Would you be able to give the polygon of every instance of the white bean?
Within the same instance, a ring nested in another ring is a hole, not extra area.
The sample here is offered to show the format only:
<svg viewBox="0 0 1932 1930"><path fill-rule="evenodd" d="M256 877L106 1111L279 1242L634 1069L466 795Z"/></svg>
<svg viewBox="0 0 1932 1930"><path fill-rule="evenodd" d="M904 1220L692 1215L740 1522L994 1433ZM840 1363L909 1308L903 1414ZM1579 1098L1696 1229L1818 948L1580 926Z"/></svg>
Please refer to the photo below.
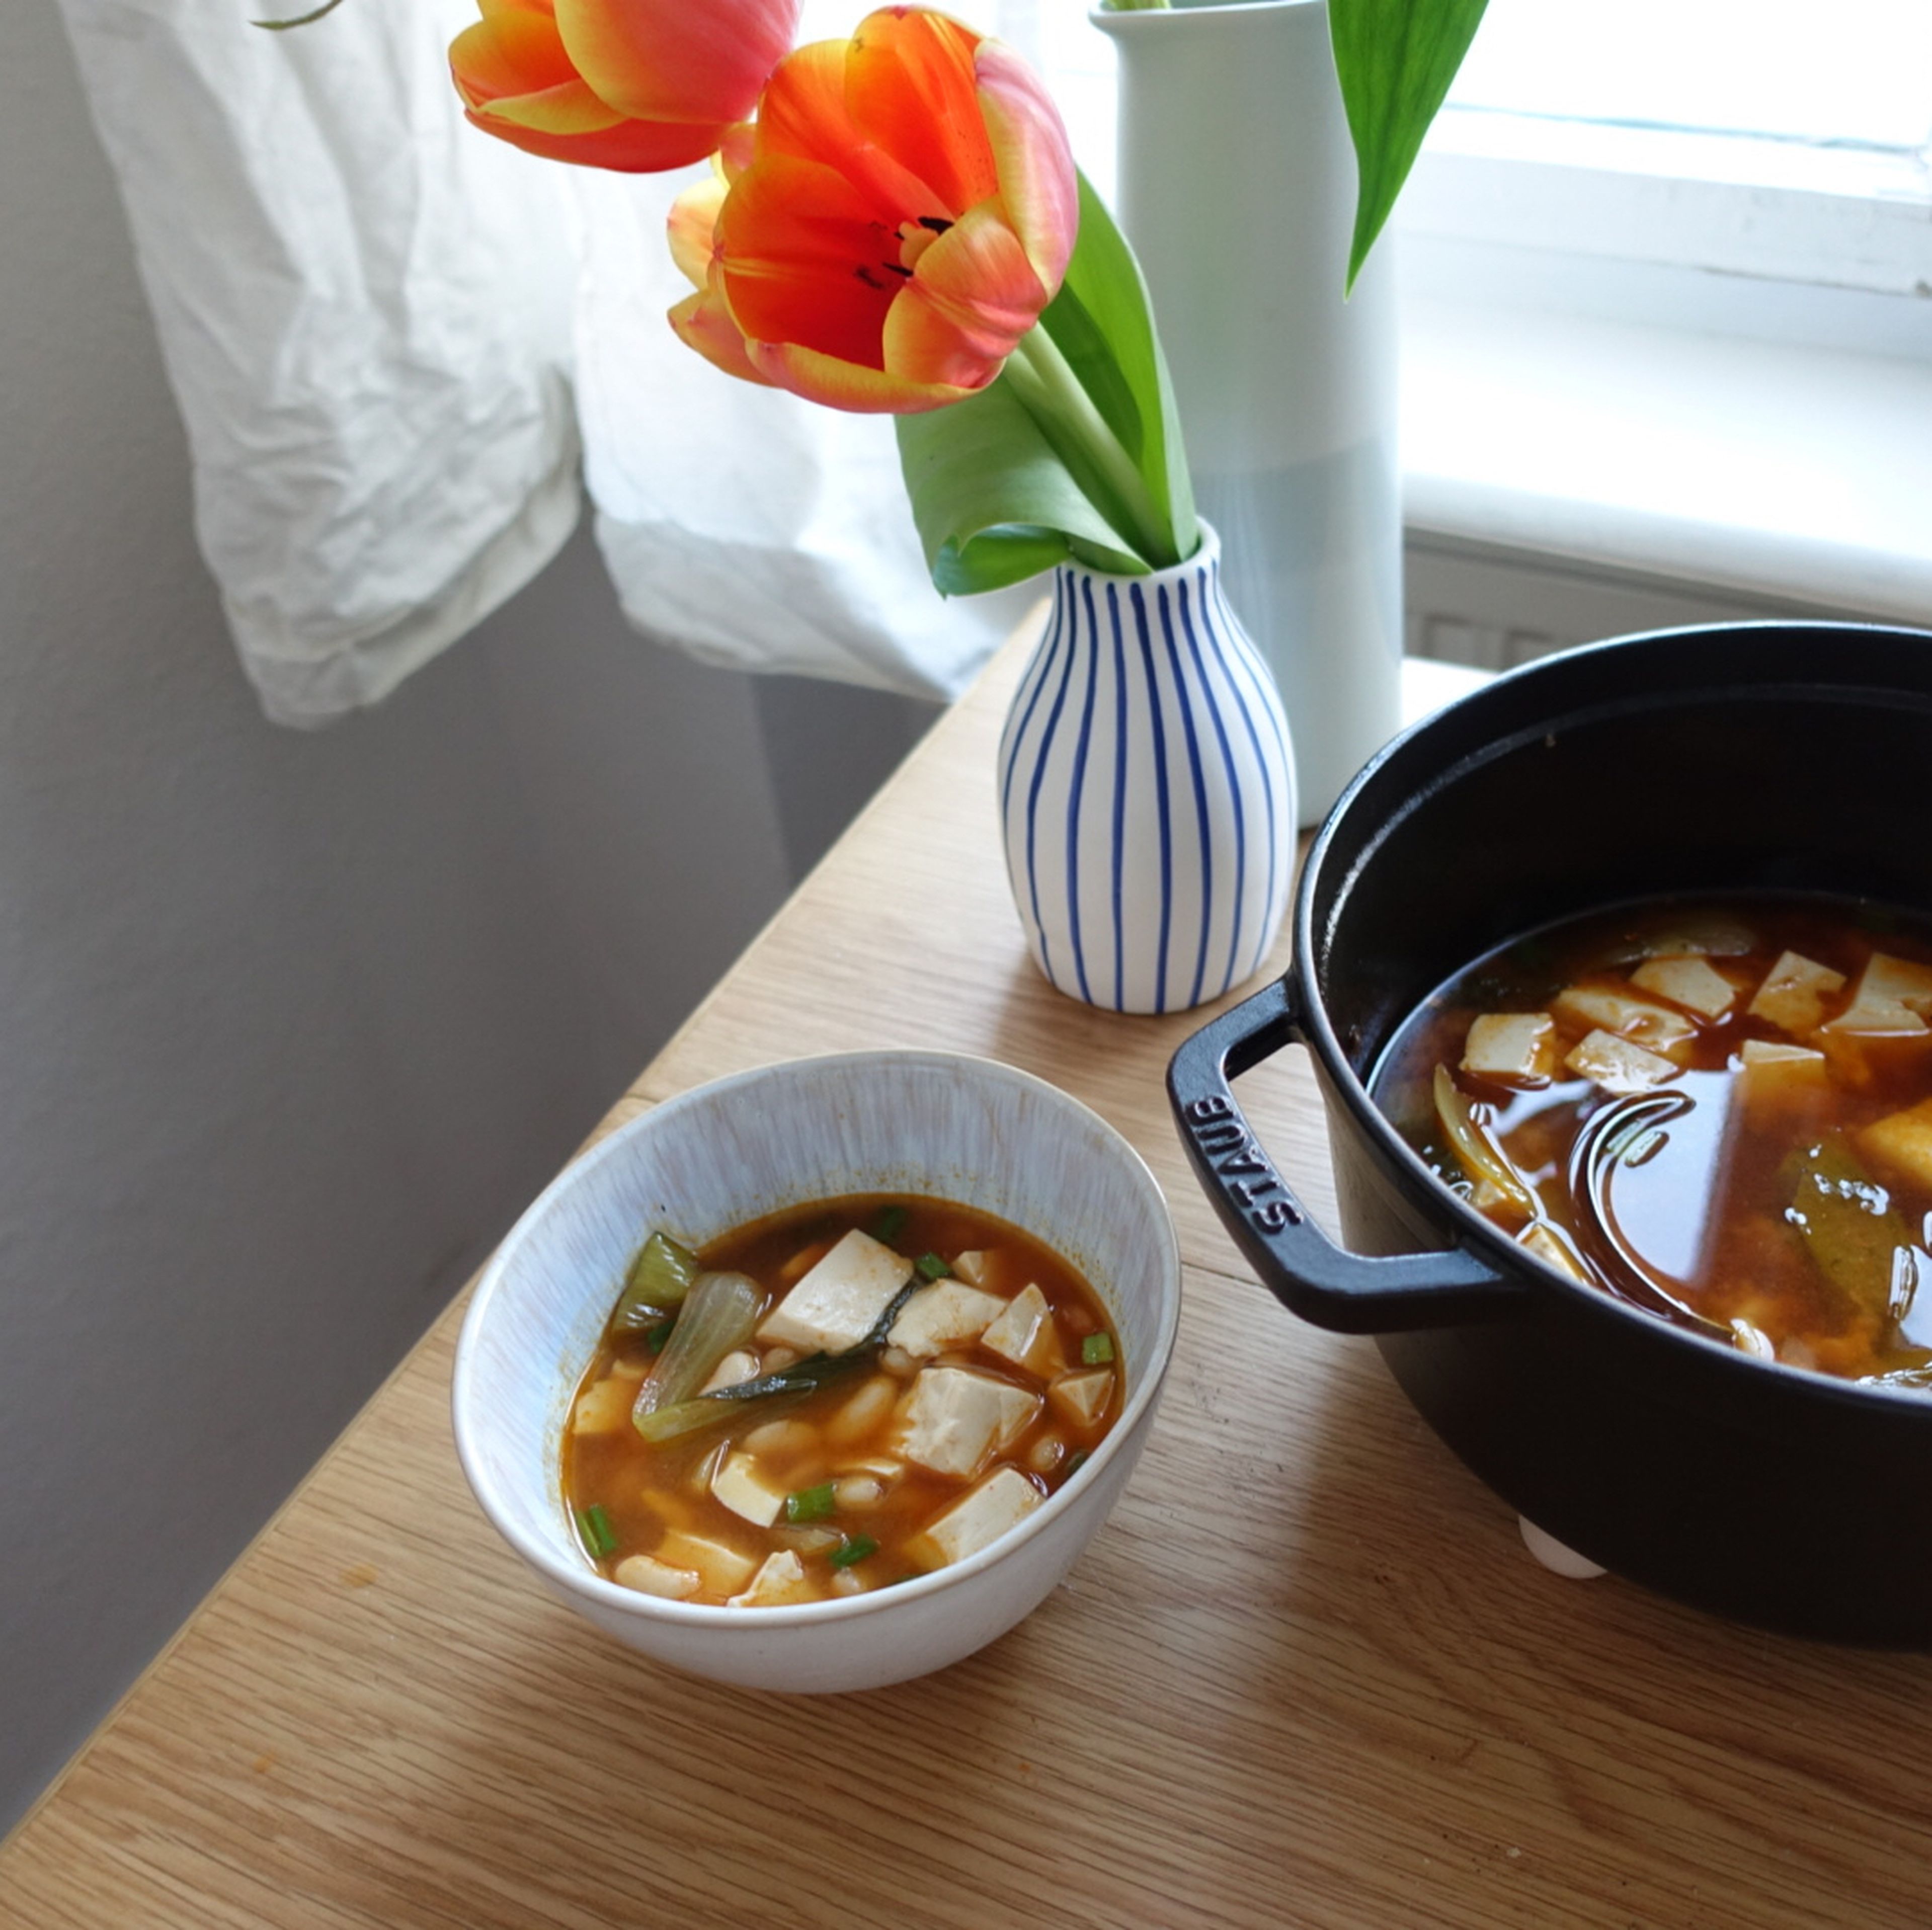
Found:
<svg viewBox="0 0 1932 1930"><path fill-rule="evenodd" d="M898 1398L899 1386L888 1374L874 1376L826 1422L824 1430L826 1441L841 1444L858 1441L882 1424Z"/></svg>
<svg viewBox="0 0 1932 1930"><path fill-rule="evenodd" d="M686 1599L699 1592L702 1579L695 1571L673 1567L646 1555L632 1555L616 1565L613 1577L621 1585L646 1594L674 1599Z"/></svg>
<svg viewBox="0 0 1932 1930"><path fill-rule="evenodd" d="M835 1502L840 1511L863 1511L877 1505L885 1498L886 1484L874 1474L859 1473L846 1475L838 1480L835 1487Z"/></svg>

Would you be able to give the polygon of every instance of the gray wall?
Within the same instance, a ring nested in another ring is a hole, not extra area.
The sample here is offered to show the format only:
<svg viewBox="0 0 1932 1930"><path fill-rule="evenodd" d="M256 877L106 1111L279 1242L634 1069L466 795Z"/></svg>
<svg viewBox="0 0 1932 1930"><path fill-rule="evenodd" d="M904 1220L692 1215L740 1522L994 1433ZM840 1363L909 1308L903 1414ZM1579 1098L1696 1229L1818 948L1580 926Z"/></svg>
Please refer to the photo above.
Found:
<svg viewBox="0 0 1932 1930"><path fill-rule="evenodd" d="M187 460L115 197L50 5L11 17L0 76L0 1826L14 1819L925 724L929 713L888 698L705 670L626 633L588 541L580 537L540 581L380 710L312 737L263 724L236 664L190 532Z"/></svg>

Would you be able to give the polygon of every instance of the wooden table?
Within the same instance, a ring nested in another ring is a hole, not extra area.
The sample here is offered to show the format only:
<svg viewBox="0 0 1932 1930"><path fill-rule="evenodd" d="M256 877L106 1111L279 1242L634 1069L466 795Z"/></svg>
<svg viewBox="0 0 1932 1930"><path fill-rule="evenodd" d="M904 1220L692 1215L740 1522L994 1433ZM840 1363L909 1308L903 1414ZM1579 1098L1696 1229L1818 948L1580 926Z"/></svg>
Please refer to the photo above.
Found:
<svg viewBox="0 0 1932 1930"><path fill-rule="evenodd" d="M1180 1233L1186 1295L1178 1359L1148 1454L1116 1515L1048 1604L994 1647L934 1678L862 1696L781 1699L686 1680L611 1644L544 1596L470 1503L450 1444L446 1392L459 1308L433 1330L0 1853L0 1924L222 1930L226 1926L729 1926L1179 1930L1179 1926L1908 1926L1932 1925L1932 1661L1808 1646L1723 1625L1617 1581L1564 1582L1531 1562L1510 1513L1456 1464L1408 1409L1370 1345L1301 1326L1256 1286L1186 1173L1161 1088L1166 1060L1202 1015L1154 1022L1100 1015L1050 992L1024 957L995 845L992 778L996 732L1019 662L1012 647L922 747L627 1095L608 1126L701 1080L772 1058L890 1042L967 1049L1033 1068L1096 1106L1141 1148L1166 1187ZM1244 1079L1243 1095L1280 1162L1318 1199L1326 1195L1324 1133L1306 1070L1292 1054Z"/></svg>

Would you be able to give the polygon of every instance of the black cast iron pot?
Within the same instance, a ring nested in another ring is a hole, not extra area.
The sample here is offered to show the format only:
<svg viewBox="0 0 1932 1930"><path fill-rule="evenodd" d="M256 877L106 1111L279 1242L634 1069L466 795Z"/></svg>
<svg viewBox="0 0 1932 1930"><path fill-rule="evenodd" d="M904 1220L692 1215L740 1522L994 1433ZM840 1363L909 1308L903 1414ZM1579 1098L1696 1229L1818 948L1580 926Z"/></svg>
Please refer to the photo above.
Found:
<svg viewBox="0 0 1932 1930"><path fill-rule="evenodd" d="M1932 1396L1868 1387L1762 1362L1562 1276L1527 1254L1438 1182L1370 1102L1365 1084L1394 1031L1429 992L1485 952L1558 917L1646 896L1723 890L1830 892L1932 913L1932 635L1870 627L1766 623L1659 633L1573 651L1508 674L1397 739L1360 773L1320 829L1300 880L1289 973L1194 1035L1172 1061L1169 1094L1196 1172L1248 1259L1288 1308L1322 1327L1374 1334L1396 1379L1427 1421L1474 1472L1532 1523L1612 1571L1700 1608L1789 1633L1897 1647L1932 1648ZM1228 1082L1292 1041L1310 1048L1328 1109L1345 1251L1310 1222L1247 1130Z"/></svg>

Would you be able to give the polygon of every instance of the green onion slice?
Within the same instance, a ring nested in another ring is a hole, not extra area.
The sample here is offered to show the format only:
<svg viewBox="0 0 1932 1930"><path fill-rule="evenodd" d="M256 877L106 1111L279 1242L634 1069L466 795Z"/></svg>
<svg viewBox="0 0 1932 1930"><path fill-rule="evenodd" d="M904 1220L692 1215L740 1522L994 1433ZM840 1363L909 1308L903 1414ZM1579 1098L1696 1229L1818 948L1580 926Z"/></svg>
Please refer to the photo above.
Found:
<svg viewBox="0 0 1932 1930"><path fill-rule="evenodd" d="M881 1243L890 1245L898 1238L909 1217L908 1209L901 1205L892 1205L882 1210L869 1229L871 1236Z"/></svg>
<svg viewBox="0 0 1932 1930"><path fill-rule="evenodd" d="M1112 1364L1116 1358L1114 1340L1111 1334L1104 1331L1087 1334L1082 1341L1081 1356L1083 1364L1089 1366Z"/></svg>
<svg viewBox="0 0 1932 1930"><path fill-rule="evenodd" d="M830 1480L816 1486L788 1494L784 1510L788 1522L794 1524L808 1523L824 1519L835 1512L835 1484Z"/></svg>
<svg viewBox="0 0 1932 1930"><path fill-rule="evenodd" d="M620 1542L602 1504L593 1504L586 1508L574 1511L574 1520L580 1535L588 1552L596 1559L604 1559L616 1550Z"/></svg>
<svg viewBox="0 0 1932 1930"><path fill-rule="evenodd" d="M827 1556L828 1563L835 1568L843 1569L854 1565L877 1552L880 1544L871 1535L862 1534L848 1539Z"/></svg>
<svg viewBox="0 0 1932 1930"><path fill-rule="evenodd" d="M950 1277L952 1270L948 1263L936 1253L928 1251L915 1261L915 1270L925 1280L930 1282Z"/></svg>

